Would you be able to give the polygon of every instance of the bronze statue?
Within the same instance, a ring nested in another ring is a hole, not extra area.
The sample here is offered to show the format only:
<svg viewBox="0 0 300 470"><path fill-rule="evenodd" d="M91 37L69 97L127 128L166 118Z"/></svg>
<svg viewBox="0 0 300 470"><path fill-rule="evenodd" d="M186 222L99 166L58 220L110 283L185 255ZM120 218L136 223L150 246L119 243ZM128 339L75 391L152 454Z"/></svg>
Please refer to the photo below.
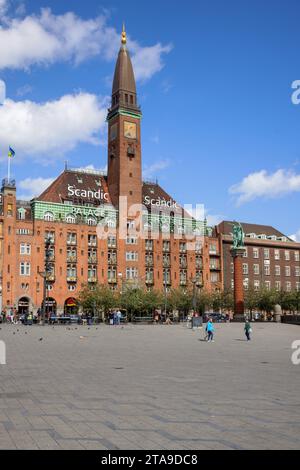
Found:
<svg viewBox="0 0 300 470"><path fill-rule="evenodd" d="M233 226L233 247L234 249L243 248L244 246L244 239L245 237L243 229L241 224L239 223L235 223Z"/></svg>

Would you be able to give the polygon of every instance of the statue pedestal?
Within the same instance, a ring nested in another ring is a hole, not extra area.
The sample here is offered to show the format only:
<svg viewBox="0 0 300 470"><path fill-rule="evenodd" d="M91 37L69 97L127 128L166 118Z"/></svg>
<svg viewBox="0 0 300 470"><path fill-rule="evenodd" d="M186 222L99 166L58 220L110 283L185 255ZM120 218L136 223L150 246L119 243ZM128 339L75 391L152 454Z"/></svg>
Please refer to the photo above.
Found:
<svg viewBox="0 0 300 470"><path fill-rule="evenodd" d="M244 296L243 273L243 257L246 249L242 247L241 247L231 249L231 254L233 258L234 262L234 314L243 316L245 311L244 304Z"/></svg>

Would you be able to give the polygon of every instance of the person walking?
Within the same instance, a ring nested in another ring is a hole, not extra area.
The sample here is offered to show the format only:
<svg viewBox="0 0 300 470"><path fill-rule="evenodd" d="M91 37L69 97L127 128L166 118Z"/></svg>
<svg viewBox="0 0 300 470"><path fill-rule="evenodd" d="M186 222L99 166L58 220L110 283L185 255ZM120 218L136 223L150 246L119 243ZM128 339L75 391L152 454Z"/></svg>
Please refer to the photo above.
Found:
<svg viewBox="0 0 300 470"><path fill-rule="evenodd" d="M206 327L207 337L207 342L214 342L214 332L215 330L212 319L209 319L209 320Z"/></svg>
<svg viewBox="0 0 300 470"><path fill-rule="evenodd" d="M252 328L250 323L248 319L247 319L245 323L244 329L247 340L248 341L252 340L251 339Z"/></svg>

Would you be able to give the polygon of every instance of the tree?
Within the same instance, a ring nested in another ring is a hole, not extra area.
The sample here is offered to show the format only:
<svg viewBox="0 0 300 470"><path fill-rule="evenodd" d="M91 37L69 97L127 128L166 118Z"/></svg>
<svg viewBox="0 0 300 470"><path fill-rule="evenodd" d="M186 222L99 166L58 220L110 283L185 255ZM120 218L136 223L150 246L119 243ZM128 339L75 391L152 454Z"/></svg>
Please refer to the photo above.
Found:
<svg viewBox="0 0 300 470"><path fill-rule="evenodd" d="M92 287L88 285L84 285L79 295L79 301L84 311L98 315L101 311L103 313L102 318L104 321L104 317L108 315L109 311L116 306L117 301L116 294L107 286L98 284Z"/></svg>
<svg viewBox="0 0 300 470"><path fill-rule="evenodd" d="M252 318L253 311L257 309L258 309L259 301L259 295L257 291L252 287L250 287L245 293L245 307L250 313L250 317Z"/></svg>
<svg viewBox="0 0 300 470"><path fill-rule="evenodd" d="M233 311L234 307L234 300L233 291L230 289L226 289L220 293L220 305L222 310L229 311Z"/></svg>
<svg viewBox="0 0 300 470"><path fill-rule="evenodd" d="M179 289L172 289L168 296L168 304L170 308L171 309L175 309L185 316L187 316L190 310L192 309L193 305L193 293L191 290L187 290L182 288L177 288Z"/></svg>

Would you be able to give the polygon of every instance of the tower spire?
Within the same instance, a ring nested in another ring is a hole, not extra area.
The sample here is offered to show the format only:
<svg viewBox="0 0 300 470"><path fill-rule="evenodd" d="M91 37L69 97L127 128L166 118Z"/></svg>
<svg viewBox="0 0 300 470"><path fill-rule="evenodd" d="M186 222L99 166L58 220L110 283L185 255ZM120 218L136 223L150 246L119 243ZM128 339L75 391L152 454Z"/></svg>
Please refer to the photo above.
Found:
<svg viewBox="0 0 300 470"><path fill-rule="evenodd" d="M127 38L125 26L125 24L123 21L122 34L121 42L124 47L127 43Z"/></svg>

